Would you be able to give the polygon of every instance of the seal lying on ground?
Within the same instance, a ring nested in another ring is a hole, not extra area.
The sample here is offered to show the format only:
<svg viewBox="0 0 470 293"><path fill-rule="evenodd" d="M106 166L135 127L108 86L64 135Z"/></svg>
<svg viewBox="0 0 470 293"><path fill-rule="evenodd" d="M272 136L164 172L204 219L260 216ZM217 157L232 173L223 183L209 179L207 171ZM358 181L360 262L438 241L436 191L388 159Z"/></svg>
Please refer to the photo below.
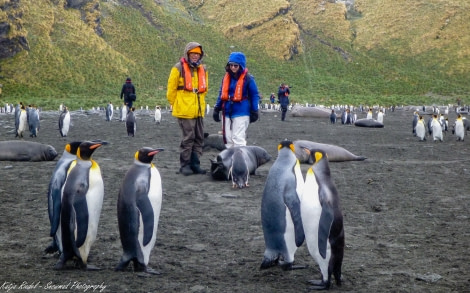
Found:
<svg viewBox="0 0 470 293"><path fill-rule="evenodd" d="M329 118L332 111L326 108L318 107L308 107L294 106L291 112L293 117L301 117L322 118Z"/></svg>
<svg viewBox="0 0 470 293"><path fill-rule="evenodd" d="M236 152L243 157L246 165L251 175L255 174L256 169L260 166L271 160L272 157L268 153L264 148L257 146L241 146L237 147L226 149L219 153L216 159L211 160L211 175L213 179L218 180L229 180L232 176L235 177L242 176L238 172L238 170L242 170L242 168L236 168L231 170L233 163L233 156ZM241 151L241 154L238 152Z"/></svg>
<svg viewBox="0 0 470 293"><path fill-rule="evenodd" d="M359 119L355 121L354 125L360 127L379 128L383 128L384 126L384 124L374 119L369 119L365 118L363 119Z"/></svg>
<svg viewBox="0 0 470 293"><path fill-rule="evenodd" d="M55 159L58 154L53 146L47 145L35 142L25 141L0 141L0 161L31 161L35 162L42 161L51 161Z"/></svg>
<svg viewBox="0 0 470 293"><path fill-rule="evenodd" d="M206 151L210 149L210 148L214 148L220 151L221 151L227 148L226 147L223 140L223 136L220 134L214 134L204 133L204 141L203 150Z"/></svg>
<svg viewBox="0 0 470 293"><path fill-rule="evenodd" d="M296 157L298 158L300 163L307 163L312 164L310 153L309 149L315 149L320 150L326 153L328 157L328 161L331 162L357 161L362 161L366 159L366 157L356 155L341 147L334 145L320 143L304 140L297 140L293 142L294 144Z"/></svg>

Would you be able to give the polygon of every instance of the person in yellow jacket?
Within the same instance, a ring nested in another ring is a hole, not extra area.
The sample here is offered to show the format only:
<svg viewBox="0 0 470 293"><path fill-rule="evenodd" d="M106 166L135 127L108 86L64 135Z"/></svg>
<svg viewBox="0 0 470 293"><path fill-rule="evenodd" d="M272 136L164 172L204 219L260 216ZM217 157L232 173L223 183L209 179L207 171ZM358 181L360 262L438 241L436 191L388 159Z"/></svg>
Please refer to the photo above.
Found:
<svg viewBox="0 0 470 293"><path fill-rule="evenodd" d="M189 42L185 47L183 57L172 68L168 79L167 94L167 99L172 107L172 115L177 118L182 134L182 138L180 146L180 166L179 173L186 175L207 173L200 166L200 156L202 156L202 151L204 140L204 125L203 120L206 106L205 97L208 90L208 74L206 69L202 62L204 52L201 45L196 42Z"/></svg>

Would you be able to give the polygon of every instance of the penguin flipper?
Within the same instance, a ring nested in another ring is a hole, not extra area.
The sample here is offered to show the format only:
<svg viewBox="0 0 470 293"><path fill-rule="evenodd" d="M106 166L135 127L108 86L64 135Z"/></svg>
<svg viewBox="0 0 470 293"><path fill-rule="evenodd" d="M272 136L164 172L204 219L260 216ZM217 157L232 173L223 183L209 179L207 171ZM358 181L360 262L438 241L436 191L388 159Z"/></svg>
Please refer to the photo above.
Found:
<svg viewBox="0 0 470 293"><path fill-rule="evenodd" d="M285 199L285 204L287 207L291 215L292 220L294 225L295 237L296 246L299 247L304 243L305 237L303 227L300 210L300 201L297 194L295 190L292 190L292 194Z"/></svg>
<svg viewBox="0 0 470 293"><path fill-rule="evenodd" d="M318 247L320 255L325 259L326 258L327 248L328 241L332 224L333 224L334 216L334 212L333 208L329 205L325 204L326 205L322 205L322 209L320 217L318 233Z"/></svg>
<svg viewBox="0 0 470 293"><path fill-rule="evenodd" d="M81 247L84 243L86 239L88 230L88 222L89 216L85 193L84 195L76 194L74 202L74 207L76 215L76 226L77 230L76 235L76 247Z"/></svg>
<svg viewBox="0 0 470 293"><path fill-rule="evenodd" d="M60 223L61 201L61 190L58 186L64 184L57 183L59 182L55 182L51 184L49 192L49 197L51 207L50 208L51 215L50 216L51 225L50 236L52 237L57 234L58 227Z"/></svg>
<svg viewBox="0 0 470 293"><path fill-rule="evenodd" d="M150 200L146 194L141 194L141 195L136 198L138 198L136 202L138 210L140 211L142 217L143 227L143 245L146 246L150 241L152 239L154 227L154 213L151 204Z"/></svg>

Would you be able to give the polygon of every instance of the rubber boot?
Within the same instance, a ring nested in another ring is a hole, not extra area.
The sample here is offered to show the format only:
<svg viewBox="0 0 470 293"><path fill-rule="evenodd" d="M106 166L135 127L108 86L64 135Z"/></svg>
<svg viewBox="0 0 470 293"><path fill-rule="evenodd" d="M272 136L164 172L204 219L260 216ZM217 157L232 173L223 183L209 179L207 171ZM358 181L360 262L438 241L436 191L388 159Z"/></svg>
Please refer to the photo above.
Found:
<svg viewBox="0 0 470 293"><path fill-rule="evenodd" d="M201 169L200 166L200 161L196 152L192 152L191 154L190 167L194 174L206 174L206 170Z"/></svg>
<svg viewBox="0 0 470 293"><path fill-rule="evenodd" d="M179 173L185 175L185 176L192 175L193 173L193 171L191 167L189 166L191 165L186 165L182 167L181 167L179 171Z"/></svg>

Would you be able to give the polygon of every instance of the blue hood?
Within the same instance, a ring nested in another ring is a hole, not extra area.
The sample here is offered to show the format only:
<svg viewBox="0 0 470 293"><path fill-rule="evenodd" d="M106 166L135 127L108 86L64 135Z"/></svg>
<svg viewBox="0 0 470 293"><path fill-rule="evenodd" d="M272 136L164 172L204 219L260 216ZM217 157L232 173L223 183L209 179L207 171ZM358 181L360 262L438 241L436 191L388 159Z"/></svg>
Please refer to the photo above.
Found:
<svg viewBox="0 0 470 293"><path fill-rule="evenodd" d="M242 70L244 70L246 67L246 59L245 55L241 52L232 52L229 57L227 62L227 66L230 62L234 62L240 65Z"/></svg>

